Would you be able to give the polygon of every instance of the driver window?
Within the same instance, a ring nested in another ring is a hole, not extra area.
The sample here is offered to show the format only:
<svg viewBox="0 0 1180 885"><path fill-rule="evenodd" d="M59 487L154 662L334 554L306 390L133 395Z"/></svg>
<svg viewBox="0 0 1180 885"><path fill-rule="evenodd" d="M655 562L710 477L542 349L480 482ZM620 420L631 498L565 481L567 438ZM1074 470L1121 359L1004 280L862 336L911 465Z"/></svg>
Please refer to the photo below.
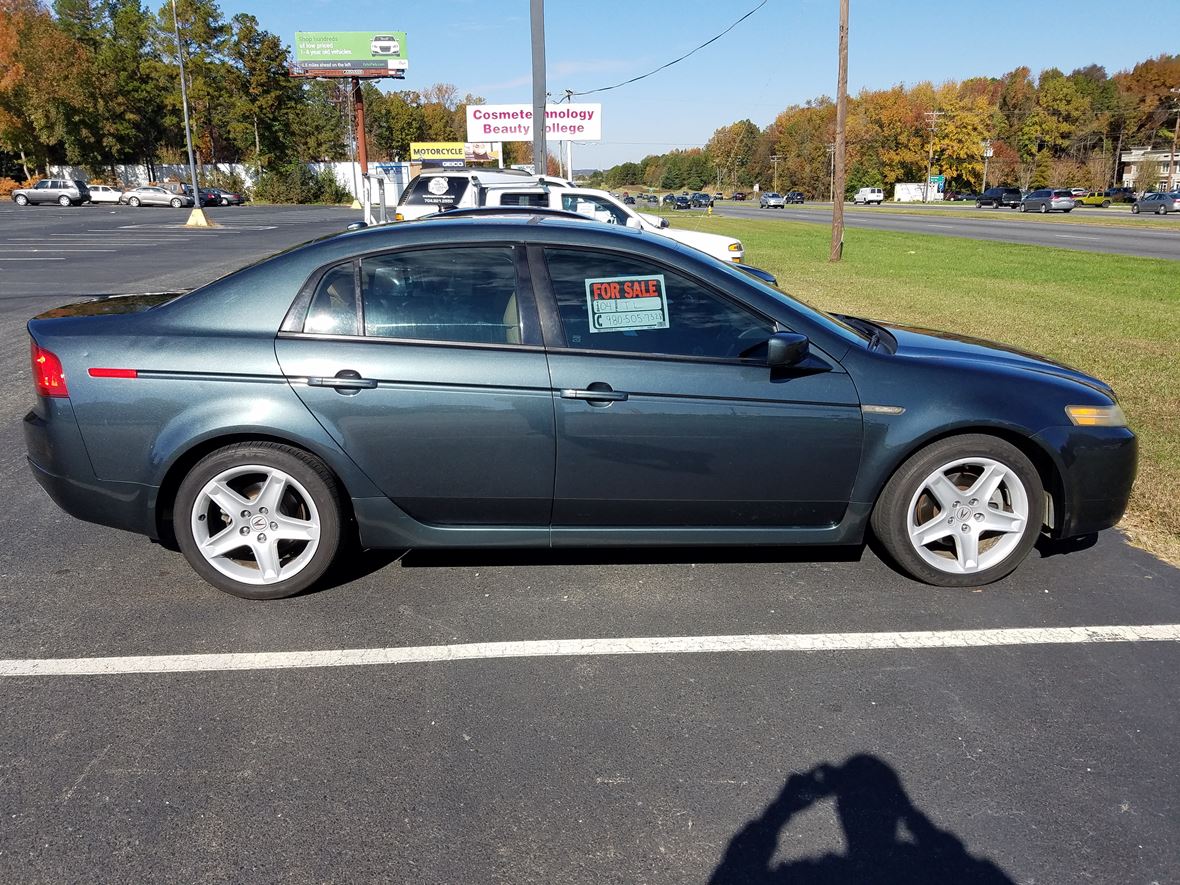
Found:
<svg viewBox="0 0 1180 885"><path fill-rule="evenodd" d="M582 349L728 359L765 357L765 344L775 330L773 323L745 309L684 276L645 261L619 255L582 250L546 248L545 255L568 347Z"/></svg>

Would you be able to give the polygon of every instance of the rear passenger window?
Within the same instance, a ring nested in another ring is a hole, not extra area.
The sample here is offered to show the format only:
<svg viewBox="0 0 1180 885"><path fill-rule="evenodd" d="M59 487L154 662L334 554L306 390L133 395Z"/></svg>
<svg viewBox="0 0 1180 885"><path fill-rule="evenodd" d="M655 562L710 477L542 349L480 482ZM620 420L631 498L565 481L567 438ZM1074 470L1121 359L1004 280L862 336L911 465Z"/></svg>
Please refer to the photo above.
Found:
<svg viewBox="0 0 1180 885"><path fill-rule="evenodd" d="M363 259L361 265L364 335L380 337L495 344L521 344L521 320L517 302L514 250L507 246L440 248L381 255Z"/></svg>
<svg viewBox="0 0 1180 885"><path fill-rule="evenodd" d="M549 206L549 199L547 193L505 193L500 196L500 206L523 206L535 208L544 208Z"/></svg>
<svg viewBox="0 0 1180 885"><path fill-rule="evenodd" d="M321 334L358 335L358 313L356 303L354 266L350 263L329 269L321 279L314 295L304 327L304 332Z"/></svg>

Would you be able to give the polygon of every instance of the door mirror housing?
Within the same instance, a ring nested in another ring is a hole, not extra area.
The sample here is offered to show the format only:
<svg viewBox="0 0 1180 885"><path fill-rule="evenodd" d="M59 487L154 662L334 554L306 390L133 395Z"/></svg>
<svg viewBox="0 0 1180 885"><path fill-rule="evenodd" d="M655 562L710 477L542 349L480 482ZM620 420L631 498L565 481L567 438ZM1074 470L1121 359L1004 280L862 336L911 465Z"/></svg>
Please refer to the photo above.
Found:
<svg viewBox="0 0 1180 885"><path fill-rule="evenodd" d="M796 365L806 359L809 354L809 339L804 335L794 332L776 332L767 342L767 365L771 368L786 368Z"/></svg>
<svg viewBox="0 0 1180 885"><path fill-rule="evenodd" d="M639 218L634 216L628 216L626 223L626 227L633 229L642 229L642 224Z"/></svg>

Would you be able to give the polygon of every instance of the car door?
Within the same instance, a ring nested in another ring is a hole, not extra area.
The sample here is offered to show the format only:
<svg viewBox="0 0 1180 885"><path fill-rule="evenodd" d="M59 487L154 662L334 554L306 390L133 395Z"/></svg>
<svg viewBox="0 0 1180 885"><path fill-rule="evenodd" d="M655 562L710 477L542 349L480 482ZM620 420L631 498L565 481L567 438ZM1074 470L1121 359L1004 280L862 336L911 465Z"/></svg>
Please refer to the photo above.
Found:
<svg viewBox="0 0 1180 885"><path fill-rule="evenodd" d="M807 527L838 524L845 511L860 458L862 426L855 386L836 361L818 351L794 369L770 371L765 362L766 340L780 327L775 321L688 274L646 258L602 250L550 246L532 249L534 278L539 280L557 423L557 456L553 526L720 526Z"/></svg>
<svg viewBox="0 0 1180 885"><path fill-rule="evenodd" d="M549 526L555 455L554 418L548 371L532 294L515 245L481 244L416 248L373 254L327 267L309 281L275 345L279 363L298 395L340 446L390 499L415 519L428 524Z"/></svg>
<svg viewBox="0 0 1180 885"><path fill-rule="evenodd" d="M57 198L52 189L55 183L53 180L46 179L37 183L28 193L30 203L52 202Z"/></svg>

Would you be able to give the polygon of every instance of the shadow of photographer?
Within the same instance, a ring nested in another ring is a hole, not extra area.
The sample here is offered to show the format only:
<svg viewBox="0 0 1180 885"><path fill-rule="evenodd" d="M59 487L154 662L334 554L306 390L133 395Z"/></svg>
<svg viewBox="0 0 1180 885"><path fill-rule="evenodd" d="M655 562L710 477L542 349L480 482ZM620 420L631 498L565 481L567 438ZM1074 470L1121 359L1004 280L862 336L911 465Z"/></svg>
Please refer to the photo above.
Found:
<svg viewBox="0 0 1180 885"><path fill-rule="evenodd" d="M958 836L937 826L911 803L896 772L884 761L872 755L856 755L837 766L824 763L804 773L791 775L774 801L732 838L720 863L711 876L709 885L791 885L826 885L831 882L870 885L1014 885L1013 880L991 861L971 856ZM833 799L848 849L845 855L829 854L774 864L774 858L781 835L795 816L827 798Z"/></svg>

